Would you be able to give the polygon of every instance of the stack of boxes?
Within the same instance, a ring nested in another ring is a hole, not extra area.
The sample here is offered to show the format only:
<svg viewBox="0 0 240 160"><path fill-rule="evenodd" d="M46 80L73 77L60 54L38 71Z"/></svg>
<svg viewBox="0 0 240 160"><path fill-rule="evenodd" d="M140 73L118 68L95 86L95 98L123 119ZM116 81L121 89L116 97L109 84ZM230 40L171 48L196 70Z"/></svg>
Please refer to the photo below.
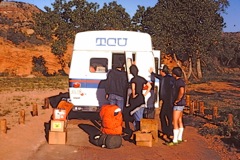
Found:
<svg viewBox="0 0 240 160"><path fill-rule="evenodd" d="M66 126L67 125L66 118L66 110L64 109L53 109L53 114L50 126L49 136L48 139L48 143L51 144L66 144L67 135Z"/></svg>
<svg viewBox="0 0 240 160"><path fill-rule="evenodd" d="M138 131L134 133L135 141L137 146L143 146L152 147L153 142L158 142L158 121L155 119L141 119L140 124L140 131Z"/></svg>

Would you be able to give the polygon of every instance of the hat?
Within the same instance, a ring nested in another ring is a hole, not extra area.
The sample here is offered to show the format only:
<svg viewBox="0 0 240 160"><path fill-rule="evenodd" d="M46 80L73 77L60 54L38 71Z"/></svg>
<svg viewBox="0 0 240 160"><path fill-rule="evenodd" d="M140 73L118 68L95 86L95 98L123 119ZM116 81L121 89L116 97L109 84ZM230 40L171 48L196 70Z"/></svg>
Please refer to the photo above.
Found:
<svg viewBox="0 0 240 160"><path fill-rule="evenodd" d="M163 70L164 66L166 65L162 64L161 63L159 70Z"/></svg>
<svg viewBox="0 0 240 160"><path fill-rule="evenodd" d="M160 71L161 69L164 73L169 74L169 69L167 65L161 64L161 65L159 69Z"/></svg>

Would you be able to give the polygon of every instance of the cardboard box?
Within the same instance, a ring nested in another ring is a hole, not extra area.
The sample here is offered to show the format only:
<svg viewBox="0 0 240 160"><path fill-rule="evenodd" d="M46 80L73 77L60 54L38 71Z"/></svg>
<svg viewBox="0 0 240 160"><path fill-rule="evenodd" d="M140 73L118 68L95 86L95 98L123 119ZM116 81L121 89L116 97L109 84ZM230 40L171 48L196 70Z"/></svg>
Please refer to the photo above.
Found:
<svg viewBox="0 0 240 160"><path fill-rule="evenodd" d="M139 146L152 147L152 141L138 141L137 140L136 145Z"/></svg>
<svg viewBox="0 0 240 160"><path fill-rule="evenodd" d="M48 143L51 144L66 144L67 138L67 132L65 131L63 132L49 131Z"/></svg>
<svg viewBox="0 0 240 160"><path fill-rule="evenodd" d="M153 139L154 142L158 142L158 130L156 131L151 131L151 132Z"/></svg>
<svg viewBox="0 0 240 160"><path fill-rule="evenodd" d="M53 120L66 120L66 115L67 117L66 110L64 109L60 109L56 108L54 109L53 110Z"/></svg>
<svg viewBox="0 0 240 160"><path fill-rule="evenodd" d="M158 121L155 119L143 119L145 118L141 119L140 124L140 129L142 132L146 132L157 131L158 129Z"/></svg>
<svg viewBox="0 0 240 160"><path fill-rule="evenodd" d="M154 142L158 142L158 121L155 119L141 119L140 124L140 128L141 132L151 132L152 136L153 136L153 140Z"/></svg>
<svg viewBox="0 0 240 160"><path fill-rule="evenodd" d="M144 133L139 131L134 133L135 135L135 141L152 141L152 134L150 133Z"/></svg>
<svg viewBox="0 0 240 160"><path fill-rule="evenodd" d="M152 147L152 139L153 141L152 136L152 134L150 133L144 133L140 131L136 132L135 131L134 135L136 143L137 146L141 146Z"/></svg>
<svg viewBox="0 0 240 160"><path fill-rule="evenodd" d="M58 131L63 132L65 130L66 126L65 125L65 121L61 120L51 120L51 124L50 127L51 125L50 131Z"/></svg>

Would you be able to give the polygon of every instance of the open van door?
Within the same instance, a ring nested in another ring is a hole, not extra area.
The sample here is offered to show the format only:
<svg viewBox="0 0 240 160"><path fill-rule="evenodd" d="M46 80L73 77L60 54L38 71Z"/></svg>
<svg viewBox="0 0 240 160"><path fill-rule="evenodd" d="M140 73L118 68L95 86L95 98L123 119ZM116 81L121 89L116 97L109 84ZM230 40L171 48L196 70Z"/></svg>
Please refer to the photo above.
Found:
<svg viewBox="0 0 240 160"><path fill-rule="evenodd" d="M160 50L153 50L153 54L155 59L155 70L157 73L159 66L160 68L160 59L161 55Z"/></svg>
<svg viewBox="0 0 240 160"><path fill-rule="evenodd" d="M159 94L158 96L159 92L159 79L155 78L154 83L155 83L154 92L155 97L154 98L154 104L155 108L159 108ZM158 68L160 67L161 55L160 50L153 50L154 59L155 63L155 73L158 73Z"/></svg>
<svg viewBox="0 0 240 160"><path fill-rule="evenodd" d="M133 77L130 72L130 67L134 62L135 61L133 57L133 52L125 52L126 62L126 70L128 78L129 83L132 77Z"/></svg>

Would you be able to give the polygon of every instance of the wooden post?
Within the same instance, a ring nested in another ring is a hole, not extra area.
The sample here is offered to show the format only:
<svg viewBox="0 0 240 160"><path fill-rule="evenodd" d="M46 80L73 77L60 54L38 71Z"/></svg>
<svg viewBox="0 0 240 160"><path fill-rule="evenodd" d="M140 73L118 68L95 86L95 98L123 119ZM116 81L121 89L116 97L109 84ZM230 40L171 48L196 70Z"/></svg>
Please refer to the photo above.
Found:
<svg viewBox="0 0 240 160"><path fill-rule="evenodd" d="M19 113L19 117L20 115L19 120L19 124L25 124L25 110L23 108Z"/></svg>
<svg viewBox="0 0 240 160"><path fill-rule="evenodd" d="M33 104L33 109L32 116L38 116L38 108L36 103Z"/></svg>
<svg viewBox="0 0 240 160"><path fill-rule="evenodd" d="M213 120L217 120L216 119L218 115L218 108L219 107L215 106L213 108L213 114L212 112L213 116L212 114Z"/></svg>
<svg viewBox="0 0 240 160"><path fill-rule="evenodd" d="M43 109L48 109L49 107L50 101L49 103L49 98L45 98L44 100L44 104Z"/></svg>
<svg viewBox="0 0 240 160"><path fill-rule="evenodd" d="M186 95L186 106L189 107L190 107L191 103L190 99L190 95Z"/></svg>
<svg viewBox="0 0 240 160"><path fill-rule="evenodd" d="M233 126L233 115L232 114L228 114L228 127L232 128Z"/></svg>
<svg viewBox="0 0 240 160"><path fill-rule="evenodd" d="M6 134L7 132L7 123L6 119L1 119L0 127L1 129L1 134Z"/></svg>
<svg viewBox="0 0 240 160"><path fill-rule="evenodd" d="M193 115L194 111L194 104L193 100L190 104L190 108L189 113L191 115Z"/></svg>
<svg viewBox="0 0 240 160"><path fill-rule="evenodd" d="M198 111L199 110L198 107L199 109L198 105L198 101L196 99L194 102L194 111Z"/></svg>
<svg viewBox="0 0 240 160"><path fill-rule="evenodd" d="M202 115L204 115L204 103L205 102L201 101L199 103L199 113Z"/></svg>

